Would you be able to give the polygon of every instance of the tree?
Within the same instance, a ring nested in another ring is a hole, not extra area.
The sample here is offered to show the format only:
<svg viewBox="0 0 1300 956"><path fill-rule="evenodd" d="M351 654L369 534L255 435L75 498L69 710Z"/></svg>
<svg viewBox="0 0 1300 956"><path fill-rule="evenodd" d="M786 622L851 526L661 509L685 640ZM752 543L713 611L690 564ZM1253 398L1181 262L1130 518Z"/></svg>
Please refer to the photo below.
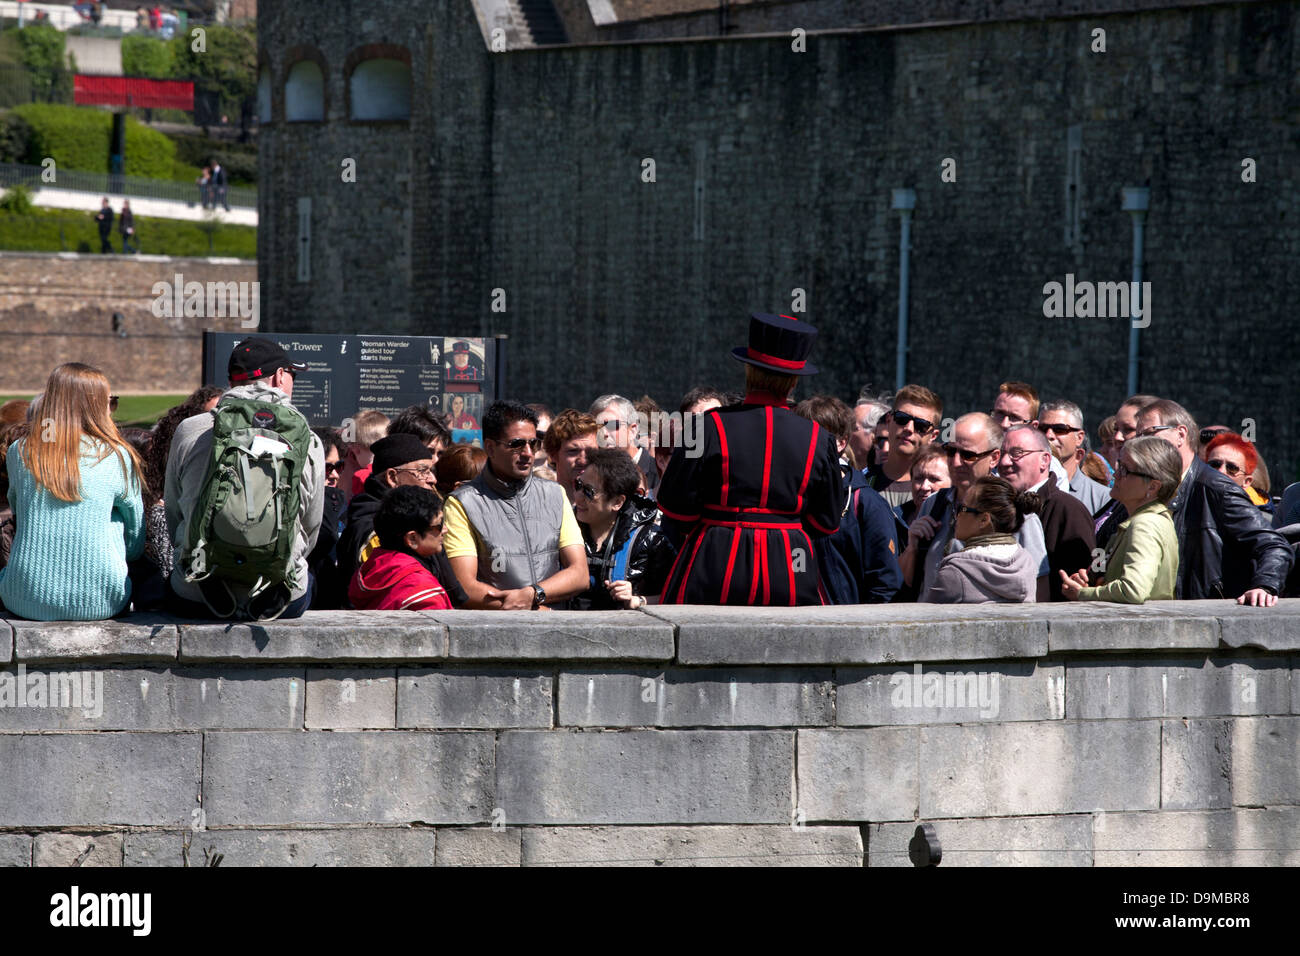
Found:
<svg viewBox="0 0 1300 956"><path fill-rule="evenodd" d="M239 117L243 100L256 96L258 70L256 26L253 22L234 26L212 25L192 29L186 34L179 34L171 40L173 56L172 76L176 78L193 78L198 88L218 88L220 97L220 110L223 115ZM194 29L204 29L204 51L195 51Z"/></svg>

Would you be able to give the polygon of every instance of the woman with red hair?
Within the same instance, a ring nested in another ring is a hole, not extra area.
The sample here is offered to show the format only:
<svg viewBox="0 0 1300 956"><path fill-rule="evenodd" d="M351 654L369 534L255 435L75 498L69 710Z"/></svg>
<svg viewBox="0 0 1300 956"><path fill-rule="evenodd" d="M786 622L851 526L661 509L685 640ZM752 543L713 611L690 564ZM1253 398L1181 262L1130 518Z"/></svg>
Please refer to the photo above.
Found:
<svg viewBox="0 0 1300 956"><path fill-rule="evenodd" d="M1241 488L1256 506L1268 513L1274 511L1270 497L1259 493L1253 486L1254 475L1259 463L1259 457L1253 443L1246 440L1236 432L1224 432L1213 438L1206 447L1205 457L1208 465L1222 473Z"/></svg>

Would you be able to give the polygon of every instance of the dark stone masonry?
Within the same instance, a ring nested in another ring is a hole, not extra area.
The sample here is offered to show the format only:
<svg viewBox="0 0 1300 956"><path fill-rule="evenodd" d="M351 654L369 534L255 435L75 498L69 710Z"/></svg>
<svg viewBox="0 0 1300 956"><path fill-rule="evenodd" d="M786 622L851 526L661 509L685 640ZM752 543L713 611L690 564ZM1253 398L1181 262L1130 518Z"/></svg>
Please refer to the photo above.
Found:
<svg viewBox="0 0 1300 956"><path fill-rule="evenodd" d="M667 405L699 381L738 385L739 370L725 353L742 339L749 310L791 311L793 289L806 291L806 318L821 330L815 388L851 398L862 385L894 386L900 216L889 208L891 188L913 187L909 378L937 389L949 415L989 407L999 381L1015 377L1083 405L1090 429L1125 396L1129 329L1124 319L1044 318L1045 282L1129 280L1132 225L1120 204L1122 186L1150 186L1143 279L1151 281L1151 326L1141 332L1141 390L1179 399L1204 423L1252 420L1276 484L1296 477L1300 443L1294 375L1300 347L1289 313L1300 292L1300 87L1296 83L1297 4L1290 2L1196 4L1077 16L1087 5L984 4L987 22L808 34L802 54L787 35L489 52L471 0L412 5L384 0L358 7L340 0L289 0L263 9L259 26L274 108L261 134L260 270L263 314L272 330L421 332L439 329L509 335L509 392L563 407L611 390L651 394ZM410 121L348 120L349 55L370 44L407 51L412 79ZM284 90L290 52L325 63L326 121L285 123ZM310 224L309 279L299 281L302 217ZM956 182L940 181L944 159L955 159ZM1243 159L1256 160L1256 182L1243 182ZM492 312L493 289L505 290L506 312ZM344 158L356 159L356 182L342 178ZM1093 52L1095 29L1105 30L1106 53ZM654 160L655 182L643 182L644 159Z"/></svg>

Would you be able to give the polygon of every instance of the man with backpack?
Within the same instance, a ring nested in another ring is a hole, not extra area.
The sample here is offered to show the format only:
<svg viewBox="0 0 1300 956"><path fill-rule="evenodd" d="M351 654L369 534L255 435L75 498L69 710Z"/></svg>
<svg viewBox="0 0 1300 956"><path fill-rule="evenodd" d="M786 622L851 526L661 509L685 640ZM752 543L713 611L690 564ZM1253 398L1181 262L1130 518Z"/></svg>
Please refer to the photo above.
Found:
<svg viewBox="0 0 1300 956"><path fill-rule="evenodd" d="M171 578L174 611L181 615L259 620L298 617L309 607L313 582L306 561L320 530L324 500L324 454L322 444L290 401L295 376L307 366L293 362L273 340L255 336L238 343L228 360L230 386L213 411L188 418L177 427L167 463L164 500L168 530L177 556Z"/></svg>

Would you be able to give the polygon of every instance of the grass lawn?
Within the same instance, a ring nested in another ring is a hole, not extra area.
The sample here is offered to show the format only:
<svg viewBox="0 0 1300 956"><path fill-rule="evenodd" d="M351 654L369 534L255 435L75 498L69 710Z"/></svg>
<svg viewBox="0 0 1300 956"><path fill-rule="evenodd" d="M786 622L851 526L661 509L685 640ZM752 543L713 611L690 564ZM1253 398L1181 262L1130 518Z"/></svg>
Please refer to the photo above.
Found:
<svg viewBox="0 0 1300 956"><path fill-rule="evenodd" d="M210 250L208 236L197 222L137 216L135 220L138 245L142 253L198 257L215 256L255 259L257 254L257 228L251 226L221 225L212 233ZM37 208L26 214L0 212L0 250L58 252L98 252L100 248L97 226L90 211L83 214L66 210L45 210ZM120 253L123 247L115 225L110 241L114 250Z"/></svg>
<svg viewBox="0 0 1300 956"><path fill-rule="evenodd" d="M166 411L185 400L189 393L181 394L135 395L125 395L120 398L118 409L113 419L121 426L151 427ZM31 400L33 394L17 395L0 395L0 404L16 398Z"/></svg>

